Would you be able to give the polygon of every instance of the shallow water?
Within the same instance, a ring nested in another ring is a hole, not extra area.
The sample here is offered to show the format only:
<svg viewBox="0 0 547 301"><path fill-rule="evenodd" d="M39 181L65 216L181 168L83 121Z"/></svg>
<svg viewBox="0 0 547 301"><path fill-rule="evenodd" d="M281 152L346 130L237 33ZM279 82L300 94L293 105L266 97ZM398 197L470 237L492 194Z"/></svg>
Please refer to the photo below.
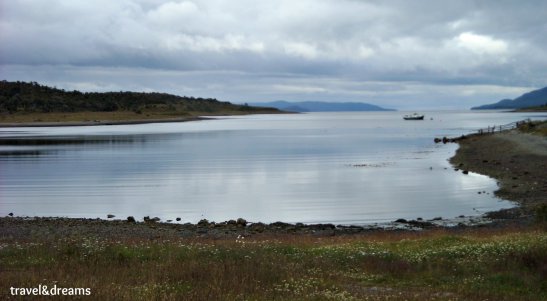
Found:
<svg viewBox="0 0 547 301"><path fill-rule="evenodd" d="M454 154L457 144L433 144L433 137L459 136L477 128L507 123L526 118L545 119L542 113L465 112L427 112L425 121L402 121L403 112L316 113L302 114L242 116L192 122L110 126L0 129L0 213L33 216L104 217L111 213L121 218L132 215L139 219L146 215L169 219L181 217L183 222L196 222L203 218L219 221L243 217L250 221L359 224L381 222L402 218L454 217L460 215L475 215L487 211L510 207L511 203L492 197L497 183L488 177L471 173L467 175L455 171L446 160Z"/></svg>

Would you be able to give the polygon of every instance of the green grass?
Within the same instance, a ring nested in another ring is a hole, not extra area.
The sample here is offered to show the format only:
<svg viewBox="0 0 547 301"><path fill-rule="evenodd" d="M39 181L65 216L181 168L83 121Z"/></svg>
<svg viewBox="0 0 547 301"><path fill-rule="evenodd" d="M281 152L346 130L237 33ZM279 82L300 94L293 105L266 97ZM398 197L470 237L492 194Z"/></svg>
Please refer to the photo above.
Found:
<svg viewBox="0 0 547 301"><path fill-rule="evenodd" d="M77 238L28 243L4 241L0 244L1 286L2 296L8 297L9 287L35 287L41 284L68 287L91 287L93 298L99 300L421 300L545 300L547 296L547 234L539 229L489 234L471 233L455 235L442 232L422 235L395 235L337 238L266 239L256 240L240 239L213 241L107 241L99 239Z"/></svg>

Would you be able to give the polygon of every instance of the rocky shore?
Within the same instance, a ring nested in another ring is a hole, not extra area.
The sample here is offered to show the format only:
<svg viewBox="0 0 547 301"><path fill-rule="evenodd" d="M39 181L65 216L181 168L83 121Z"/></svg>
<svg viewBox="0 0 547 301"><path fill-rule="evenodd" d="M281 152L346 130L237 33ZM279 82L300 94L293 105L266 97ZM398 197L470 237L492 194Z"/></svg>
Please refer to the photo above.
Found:
<svg viewBox="0 0 547 301"><path fill-rule="evenodd" d="M456 231L470 227L499 225L493 220L482 217L461 217L450 219L435 218L430 220L408 220L400 219L396 221L387 223L361 226L353 225L311 224L275 222L267 224L259 222L251 223L242 218L223 222L214 222L206 220L202 220L197 223L182 223L161 222L154 219L149 219L139 222L134 221L130 216L128 220L112 220L84 218L28 217L8 217L0 217L0 238L21 241L45 240L66 237L100 237L106 239L164 239L187 238L210 238L215 239L256 236L296 235L329 236L351 235L385 231L420 231L426 229L451 229Z"/></svg>
<svg viewBox="0 0 547 301"><path fill-rule="evenodd" d="M547 127L547 123L541 123L531 131L527 129L487 135L469 136L465 139L459 139L460 148L450 161L455 167L465 172L470 171L487 175L497 179L501 189L495 192L499 197L517 202L520 206L515 208L488 213L485 217L461 217L450 219L437 218L430 220L405 220L401 219L388 223L363 226L356 226L325 224L314 224L310 225L299 223L293 224L278 222L267 224L259 222L249 222L242 218L235 220L220 222L202 220L196 224L167 221L163 222L156 218L145 217L143 221L136 221L134 217L126 217L118 219L109 215L107 220L103 219L24 217L9 216L0 218L0 234L3 239L27 240L73 236L95 236L107 239L160 239L183 238L231 238L241 236L303 235L324 236L351 235L382 231L412 231L428 229L446 229L457 231L471 227L499 227L505 224L524 225L533 221L533 214L547 205L547 137L536 133Z"/></svg>
<svg viewBox="0 0 547 301"><path fill-rule="evenodd" d="M516 202L520 206L510 209L488 213L487 217L498 218L529 218L538 210L547 205L547 121L524 126L518 129L494 134L476 135L469 136L465 139L457 139L460 147L450 161L456 168L486 175L496 179L500 188L495 193L498 197Z"/></svg>

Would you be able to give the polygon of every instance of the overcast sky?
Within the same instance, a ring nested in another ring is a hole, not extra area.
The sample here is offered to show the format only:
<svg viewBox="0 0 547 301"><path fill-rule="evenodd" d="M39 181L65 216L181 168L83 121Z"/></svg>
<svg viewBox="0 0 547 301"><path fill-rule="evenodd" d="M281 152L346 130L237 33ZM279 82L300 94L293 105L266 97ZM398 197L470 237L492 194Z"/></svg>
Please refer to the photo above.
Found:
<svg viewBox="0 0 547 301"><path fill-rule="evenodd" d="M282 100L360 101L403 110L464 108L514 97L531 90L547 86L547 0L444 1L274 0L202 0L180 1L140 0L26 0L8 1L0 0L0 79L33 81L66 89L88 91L157 91L189 96L212 97L237 103Z"/></svg>

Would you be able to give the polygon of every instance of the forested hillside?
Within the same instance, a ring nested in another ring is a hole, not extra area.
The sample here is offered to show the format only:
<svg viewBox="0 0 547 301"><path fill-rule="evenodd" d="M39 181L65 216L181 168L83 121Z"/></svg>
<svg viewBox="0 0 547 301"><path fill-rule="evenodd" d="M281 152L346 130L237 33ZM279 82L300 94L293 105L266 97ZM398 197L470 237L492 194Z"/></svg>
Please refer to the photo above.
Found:
<svg viewBox="0 0 547 301"><path fill-rule="evenodd" d="M101 112L129 111L139 114L146 112L167 112L184 114L199 113L210 113L237 112L248 113L269 111L273 112L278 110L272 109L259 108L243 105L237 105L210 98L198 98L159 93L127 92L107 92L103 93L93 92L67 91L42 85L35 82L16 82L0 81L0 114L33 113L52 113Z"/></svg>

